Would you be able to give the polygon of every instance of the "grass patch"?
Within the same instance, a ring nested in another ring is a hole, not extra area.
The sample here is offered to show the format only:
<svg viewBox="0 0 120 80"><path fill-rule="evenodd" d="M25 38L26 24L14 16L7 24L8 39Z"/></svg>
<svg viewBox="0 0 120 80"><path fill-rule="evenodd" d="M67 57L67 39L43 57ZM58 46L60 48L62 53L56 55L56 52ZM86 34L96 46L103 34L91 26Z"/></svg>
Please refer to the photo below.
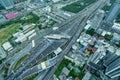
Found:
<svg viewBox="0 0 120 80"><path fill-rule="evenodd" d="M34 17L31 15L26 16L27 19L32 19Z"/></svg>
<svg viewBox="0 0 120 80"><path fill-rule="evenodd" d="M5 41L6 39L7 41L9 37L13 34L19 30L21 24L22 25L28 23L26 24L35 23L39 20L39 17L36 15L32 13L28 13L30 14L24 17L28 18L23 20L21 19L14 20L0 26L0 30L1 28L0 33L0 41L1 43Z"/></svg>
<svg viewBox="0 0 120 80"><path fill-rule="evenodd" d="M19 24L23 24L21 25L25 24L36 23L39 21L39 17L31 12L31 13L28 14L28 15L20 17L19 19L13 20L5 24L0 25L0 29L5 28L10 25L12 24L16 24L14 23ZM24 19L21 18L25 17L24 18Z"/></svg>
<svg viewBox="0 0 120 80"><path fill-rule="evenodd" d="M50 20L49 24L51 27L57 22L51 19Z"/></svg>
<svg viewBox="0 0 120 80"><path fill-rule="evenodd" d="M7 77L8 72L10 65L9 63L8 66L5 68L4 77Z"/></svg>
<svg viewBox="0 0 120 80"><path fill-rule="evenodd" d="M64 58L63 60L56 71L55 70L55 75L58 77L60 74L62 70L65 66L69 66L68 65L71 61L67 59Z"/></svg>
<svg viewBox="0 0 120 80"><path fill-rule="evenodd" d="M70 60L64 58L60 65L59 65L58 69L55 72L56 77L59 77L59 76L62 70L64 67L67 67L68 69L71 70L68 76L72 76L73 78L78 77L81 80L83 78L84 75L84 67L85 65L82 67L81 68L79 66L75 66L75 63L70 61ZM71 67L70 67L70 64L71 64ZM72 68L71 68L72 67ZM72 69L72 70L71 70Z"/></svg>
<svg viewBox="0 0 120 80"><path fill-rule="evenodd" d="M26 19L22 19L15 21L22 24L28 23L27 24L31 23L35 23L38 22L39 18L38 16L32 13L30 13L26 16L24 16L25 18Z"/></svg>
<svg viewBox="0 0 120 80"><path fill-rule="evenodd" d="M55 21L51 19L50 19L48 23L46 23L47 25L43 27L42 24L39 24L37 25L40 30L43 29L47 29L53 27L53 25L57 22Z"/></svg>
<svg viewBox="0 0 120 80"><path fill-rule="evenodd" d="M28 58L28 55L23 56L21 59L18 60L14 67L14 70L17 69L18 66L27 58Z"/></svg>
<svg viewBox="0 0 120 80"><path fill-rule="evenodd" d="M71 12L76 13L80 11L89 5L97 1L98 0L80 0L78 1L73 3L62 8L63 10Z"/></svg>
<svg viewBox="0 0 120 80"><path fill-rule="evenodd" d="M105 34L104 38L109 41L114 37L111 35Z"/></svg>
<svg viewBox="0 0 120 80"><path fill-rule="evenodd" d="M119 23L120 23L120 14L119 14L116 19L116 22Z"/></svg>
<svg viewBox="0 0 120 80"><path fill-rule="evenodd" d="M69 75L73 77L73 78L77 77L81 80L85 74L83 74L85 73L81 71L79 74L77 73L73 70L72 70Z"/></svg>
<svg viewBox="0 0 120 80"><path fill-rule="evenodd" d="M111 10L110 9L110 6L106 5L102 8L102 10L107 11Z"/></svg>
<svg viewBox="0 0 120 80"><path fill-rule="evenodd" d="M85 75L84 70L85 64L83 67L75 66L73 66L77 68L81 71L79 73L74 70L74 69L71 71L70 71L69 75L73 77L73 78L77 77L81 80L82 80L82 79L84 76Z"/></svg>
<svg viewBox="0 0 120 80"><path fill-rule="evenodd" d="M86 32L86 34L88 34L92 36L95 34L95 31L92 27L90 30L89 28Z"/></svg>
<svg viewBox="0 0 120 80"><path fill-rule="evenodd" d="M38 75L38 73L35 74L29 77L24 79L25 80L34 80Z"/></svg>
<svg viewBox="0 0 120 80"><path fill-rule="evenodd" d="M0 32L0 41L1 43L8 39L11 35L19 30L20 26L20 24L14 24L16 23L12 24L8 26L6 26L6 28L1 29Z"/></svg>

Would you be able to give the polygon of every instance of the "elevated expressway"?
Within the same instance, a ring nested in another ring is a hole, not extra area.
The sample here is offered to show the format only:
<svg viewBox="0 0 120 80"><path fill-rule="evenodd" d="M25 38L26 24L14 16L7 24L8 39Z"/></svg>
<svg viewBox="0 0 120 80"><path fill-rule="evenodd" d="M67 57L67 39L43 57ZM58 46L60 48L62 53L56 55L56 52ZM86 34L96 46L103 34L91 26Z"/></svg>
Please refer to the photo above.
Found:
<svg viewBox="0 0 120 80"><path fill-rule="evenodd" d="M55 71L62 60L65 54L66 56L67 52L69 52L70 49L72 45L77 39L79 37L80 33L84 27L86 23L86 22L91 15L95 14L98 9L103 7L107 0L106 1L104 0L99 0L98 2L94 3L95 4L86 9L82 12L78 14L63 24L55 31L51 31L51 34L55 34L68 35L72 37L69 39L57 40L53 40L43 39L39 42L37 47L29 54L29 58L24 61L17 69L8 75L5 79L6 80L10 80L17 79L17 77L23 75L26 70L32 67L34 67L34 65L45 57L50 54L59 47L61 47L65 45L65 47L61 53L60 53L58 60L59 60L57 64L49 70L48 74L44 77L44 80L47 80L53 75L54 71Z"/></svg>

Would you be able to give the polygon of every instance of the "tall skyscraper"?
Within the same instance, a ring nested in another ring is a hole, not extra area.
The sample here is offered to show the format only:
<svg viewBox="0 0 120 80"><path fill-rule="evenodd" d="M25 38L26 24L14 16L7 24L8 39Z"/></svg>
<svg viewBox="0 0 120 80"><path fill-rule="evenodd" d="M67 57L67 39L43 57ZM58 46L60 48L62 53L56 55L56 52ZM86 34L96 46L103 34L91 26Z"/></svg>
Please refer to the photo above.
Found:
<svg viewBox="0 0 120 80"><path fill-rule="evenodd" d="M106 66L105 75L106 75L110 77L111 78L115 78L120 76L120 56L113 54L115 55L111 55L104 63L105 68Z"/></svg>
<svg viewBox="0 0 120 80"><path fill-rule="evenodd" d="M13 8L14 4L13 0L0 0L0 4L6 9L10 9Z"/></svg>
<svg viewBox="0 0 120 80"><path fill-rule="evenodd" d="M96 64L94 60L93 62L93 60L89 62L87 66L87 70L91 72L91 73L95 72L99 74L100 75L102 79L107 80L112 80L110 79L115 80L120 80L120 56L115 54L110 54L108 55L107 55L103 58L101 63L97 64Z"/></svg>
<svg viewBox="0 0 120 80"><path fill-rule="evenodd" d="M113 24L114 19L115 19L120 12L120 0L116 0L115 2L110 9L110 10L106 18L105 19L105 24L109 27L111 27Z"/></svg>

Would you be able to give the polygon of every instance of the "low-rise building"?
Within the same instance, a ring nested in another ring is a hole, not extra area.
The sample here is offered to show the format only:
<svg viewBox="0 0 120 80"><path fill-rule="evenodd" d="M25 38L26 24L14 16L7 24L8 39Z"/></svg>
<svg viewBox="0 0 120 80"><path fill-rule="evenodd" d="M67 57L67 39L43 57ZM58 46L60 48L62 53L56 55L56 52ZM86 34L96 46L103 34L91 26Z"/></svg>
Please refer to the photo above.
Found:
<svg viewBox="0 0 120 80"><path fill-rule="evenodd" d="M26 37L22 32L18 31L20 32L18 32L14 34L13 35L14 39L15 37L15 42L20 43L18 42L22 42L28 39Z"/></svg>
<svg viewBox="0 0 120 80"><path fill-rule="evenodd" d="M44 6L43 11L47 12L51 12L51 7L49 6L46 7L45 8Z"/></svg>
<svg viewBox="0 0 120 80"><path fill-rule="evenodd" d="M36 24L28 24L30 25L25 25L21 26L23 30L22 29L23 33L26 33L31 30L34 29L35 25Z"/></svg>
<svg viewBox="0 0 120 80"><path fill-rule="evenodd" d="M62 52L62 50L59 46L59 48L58 48L53 52L57 55Z"/></svg>
<svg viewBox="0 0 120 80"><path fill-rule="evenodd" d="M73 46L72 44L72 49L75 50L79 49L78 48L75 44Z"/></svg>
<svg viewBox="0 0 120 80"><path fill-rule="evenodd" d="M115 53L116 54L119 56L120 56L120 48L118 48Z"/></svg>
<svg viewBox="0 0 120 80"><path fill-rule="evenodd" d="M106 49L111 53L115 53L116 50L115 49L113 46L110 46Z"/></svg>
<svg viewBox="0 0 120 80"><path fill-rule="evenodd" d="M113 40L112 38L113 42L117 42L120 41L120 35L116 33L113 33Z"/></svg>
<svg viewBox="0 0 120 80"><path fill-rule="evenodd" d="M5 58L7 56L5 52L1 46L0 47L0 60Z"/></svg>
<svg viewBox="0 0 120 80"><path fill-rule="evenodd" d="M17 13L9 13L4 16L8 19L12 19L20 15Z"/></svg>
<svg viewBox="0 0 120 80"><path fill-rule="evenodd" d="M120 24L118 23L114 23L114 26L113 24L112 29L117 30L115 31L120 31Z"/></svg>
<svg viewBox="0 0 120 80"><path fill-rule="evenodd" d="M67 80L67 76L69 75L70 71L70 70L65 67L62 69L60 76L59 74L59 79L62 80Z"/></svg>
<svg viewBox="0 0 120 80"><path fill-rule="evenodd" d="M103 31L101 35L104 36L106 36L104 35L108 32L104 31Z"/></svg>
<svg viewBox="0 0 120 80"><path fill-rule="evenodd" d="M88 30L91 26L92 25L88 24L83 28L86 30Z"/></svg>
<svg viewBox="0 0 120 80"><path fill-rule="evenodd" d="M67 77L70 72L70 70L68 70L65 66L62 71L62 73L66 75Z"/></svg>
<svg viewBox="0 0 120 80"><path fill-rule="evenodd" d="M52 39L69 39L71 37L68 35L63 35L55 34L51 34L46 36L45 37L45 38Z"/></svg>
<svg viewBox="0 0 120 80"><path fill-rule="evenodd" d="M83 78L82 80L90 80L90 79L92 75L88 72L87 72Z"/></svg>
<svg viewBox="0 0 120 80"><path fill-rule="evenodd" d="M80 45L81 44L85 46L87 46L89 42L87 41L91 40L91 36L85 33L82 33L80 37L79 38Z"/></svg>
<svg viewBox="0 0 120 80"><path fill-rule="evenodd" d="M37 34L34 28L35 26L35 24L29 24L31 25L26 25L22 26L22 30L19 31L14 34L13 35L15 43L16 41L17 43L26 41L28 38L30 40L32 38L37 35Z"/></svg>
<svg viewBox="0 0 120 80"><path fill-rule="evenodd" d="M7 42L3 43L2 47L3 47L5 51L11 51L13 48L11 44L9 43L11 42Z"/></svg>

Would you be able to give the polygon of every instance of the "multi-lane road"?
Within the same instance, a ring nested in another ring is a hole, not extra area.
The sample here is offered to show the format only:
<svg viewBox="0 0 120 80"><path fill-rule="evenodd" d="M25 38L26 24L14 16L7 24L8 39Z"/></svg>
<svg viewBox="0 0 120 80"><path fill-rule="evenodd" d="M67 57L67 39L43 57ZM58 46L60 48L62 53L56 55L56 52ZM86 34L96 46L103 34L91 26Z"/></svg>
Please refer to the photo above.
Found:
<svg viewBox="0 0 120 80"><path fill-rule="evenodd" d="M55 71L63 59L65 54L67 54L68 53L70 49L73 44L74 42L75 44L75 42L78 38L80 34L80 33L84 27L85 26L85 22L88 20L91 15L96 13L96 9L97 10L102 7L103 7L106 2L102 1L102 2L95 3L97 4L95 5L89 9L90 11L89 10L87 14L86 12L86 16L85 14L82 18L81 16L81 22L79 26L78 24L79 28L78 26L79 29L77 30L75 35L74 36L67 45L65 49L63 51L59 57L60 60L59 61L53 68L49 69L49 70L43 79L44 80L49 80L53 75ZM94 7L96 8L93 8ZM83 20L83 21L82 22L82 20Z"/></svg>
<svg viewBox="0 0 120 80"><path fill-rule="evenodd" d="M66 34L70 36L71 36L71 38L67 40L50 40L44 39L39 42L37 47L29 54L29 58L24 61L17 69L8 75L5 79L6 80L12 80L16 78L23 73L23 71L30 68L31 67L32 67L38 62L51 53L59 47L64 46L62 45L66 45L65 49L62 52L59 56L59 60L57 64L57 65L54 66L44 78L44 80L47 80L53 75L54 71L55 71L62 60L64 56L68 51L69 53L69 50L74 42L76 41L85 25L87 20L88 20L89 16L90 16L95 13L98 9L104 6L103 4L105 4L105 0L99 0L99 1L95 3L95 4L91 6L87 9L86 9L82 12L72 18L63 24L61 25L60 26L58 30L50 32L53 34L62 34L60 35Z"/></svg>
<svg viewBox="0 0 120 80"><path fill-rule="evenodd" d="M38 73L49 68L53 66L57 63L58 59L57 58L59 57L56 56L52 58L47 60L48 61L45 61L40 64L33 66L35 67L30 68L23 72L20 76L15 79L16 80L21 80L32 75L36 73Z"/></svg>

